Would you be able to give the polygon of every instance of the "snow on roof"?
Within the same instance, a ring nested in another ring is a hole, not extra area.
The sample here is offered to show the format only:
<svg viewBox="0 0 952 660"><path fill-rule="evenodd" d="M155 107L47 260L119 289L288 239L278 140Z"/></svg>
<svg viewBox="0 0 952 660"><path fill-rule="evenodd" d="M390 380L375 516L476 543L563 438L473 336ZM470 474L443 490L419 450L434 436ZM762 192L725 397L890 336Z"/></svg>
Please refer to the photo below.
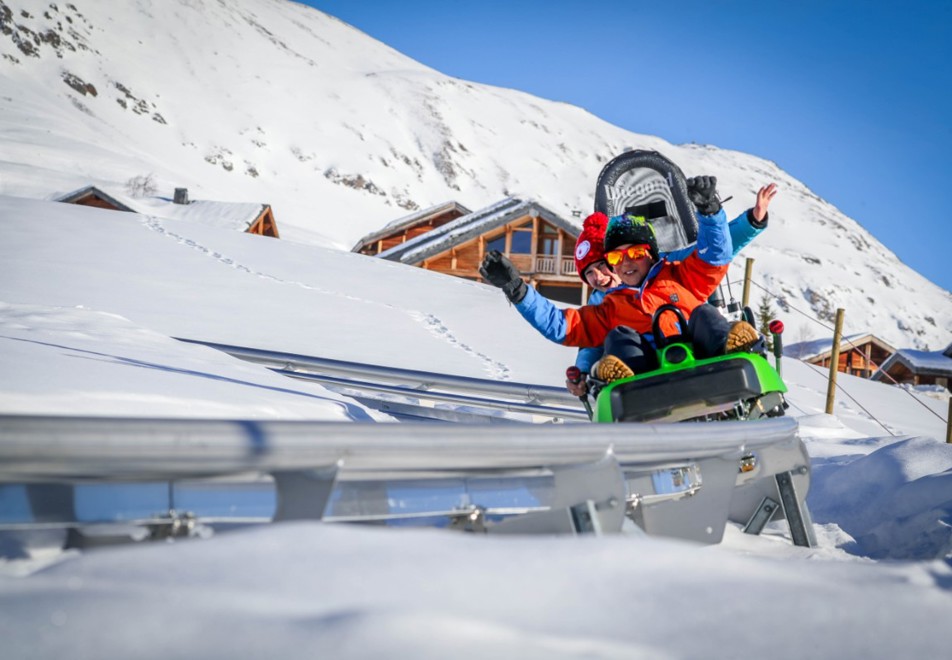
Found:
<svg viewBox="0 0 952 660"><path fill-rule="evenodd" d="M819 339L785 345L783 351L785 356L803 360L810 360L831 353L833 341L832 336ZM870 342L878 345L891 353L895 353L895 348L871 333L857 333L852 335L842 336L840 344L840 351L848 350L856 346Z"/></svg>
<svg viewBox="0 0 952 660"><path fill-rule="evenodd" d="M154 196L134 198L100 186L86 186L77 190L55 197L55 201L64 202L72 202L92 192L123 210L154 217L192 221L221 228L246 231L268 205L252 202L225 202L201 200L193 200L186 204L177 204L168 198Z"/></svg>
<svg viewBox="0 0 952 660"><path fill-rule="evenodd" d="M141 213L164 218L193 221L222 228L246 231L265 209L266 205L261 203L247 202L224 202L201 200L194 200L186 204L176 204L160 198L149 198L142 200L143 206L149 210Z"/></svg>
<svg viewBox="0 0 952 660"><path fill-rule="evenodd" d="M414 225L427 218L455 209L462 215L467 215L471 213L469 209L455 201L448 201L410 214L392 221L380 229L363 236L354 246L351 251L356 251L362 247L392 233Z"/></svg>
<svg viewBox="0 0 952 660"><path fill-rule="evenodd" d="M886 373L897 363L905 366L916 374L923 375L952 376L952 357L947 356L941 351L923 351L911 349L900 349L891 356L883 363L878 371L873 374L872 379L879 380L879 376Z"/></svg>
<svg viewBox="0 0 952 660"><path fill-rule="evenodd" d="M137 212L133 200L119 193L108 191L101 187L92 185L88 185L83 187L61 195L53 196L53 200L58 202L71 203L89 194L94 194L117 207L120 211Z"/></svg>
<svg viewBox="0 0 952 660"><path fill-rule="evenodd" d="M462 243L524 215L535 215L575 236L579 234L580 228L531 200L525 200L510 197L487 207L463 216L431 231L416 237L381 253L377 256L393 261L409 264L414 264L447 250L453 246Z"/></svg>

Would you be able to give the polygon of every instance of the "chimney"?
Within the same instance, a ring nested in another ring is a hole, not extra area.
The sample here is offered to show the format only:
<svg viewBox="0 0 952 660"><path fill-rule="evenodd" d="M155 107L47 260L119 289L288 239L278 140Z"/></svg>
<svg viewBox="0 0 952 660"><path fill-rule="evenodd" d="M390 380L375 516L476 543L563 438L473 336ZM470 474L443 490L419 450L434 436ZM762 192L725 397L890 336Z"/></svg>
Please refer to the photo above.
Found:
<svg viewBox="0 0 952 660"><path fill-rule="evenodd" d="M173 203L178 204L186 205L189 203L188 196L188 192L187 188L175 188L174 191Z"/></svg>

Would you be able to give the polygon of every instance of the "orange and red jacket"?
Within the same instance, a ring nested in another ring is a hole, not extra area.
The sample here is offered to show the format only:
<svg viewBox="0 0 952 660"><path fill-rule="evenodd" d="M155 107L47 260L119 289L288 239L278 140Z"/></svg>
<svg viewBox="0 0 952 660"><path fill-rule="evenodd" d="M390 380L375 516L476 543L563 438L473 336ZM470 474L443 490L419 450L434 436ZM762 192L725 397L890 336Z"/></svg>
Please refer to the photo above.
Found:
<svg viewBox="0 0 952 660"><path fill-rule="evenodd" d="M651 269L639 287L620 286L610 291L600 303L571 309L560 309L530 286L525 297L515 305L520 314L534 327L548 339L567 346L590 347L601 346L610 330L623 325L650 336L652 315L663 304L673 304L688 318L692 311L712 294L727 272L733 253L732 239L728 230L725 214L723 210L711 216L697 215L699 230L696 248L681 262L658 261ZM660 326L666 336L683 332L687 328L677 329L675 314L661 316Z"/></svg>
<svg viewBox="0 0 952 660"><path fill-rule="evenodd" d="M640 287L619 287L609 292L600 304L564 310L566 326L564 345L585 347L601 345L610 331L619 326L628 326L641 334L652 333L652 314L662 305L671 304L677 307L687 319L695 308L706 301L715 290L727 272L729 265L714 265L701 260L695 251L682 262L671 263L662 261L655 264ZM660 328L666 337L686 331L677 327L675 314L664 314L660 320Z"/></svg>

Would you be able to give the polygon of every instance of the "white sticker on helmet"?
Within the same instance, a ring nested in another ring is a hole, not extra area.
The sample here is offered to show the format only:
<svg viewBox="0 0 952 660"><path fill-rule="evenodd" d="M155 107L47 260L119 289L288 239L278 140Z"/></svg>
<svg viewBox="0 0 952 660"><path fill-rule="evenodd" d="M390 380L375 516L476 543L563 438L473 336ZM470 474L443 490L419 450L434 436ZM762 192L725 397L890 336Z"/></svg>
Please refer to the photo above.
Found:
<svg viewBox="0 0 952 660"><path fill-rule="evenodd" d="M588 240L584 240L576 246L575 257L578 261L584 259L586 255L590 252L591 248L591 244Z"/></svg>

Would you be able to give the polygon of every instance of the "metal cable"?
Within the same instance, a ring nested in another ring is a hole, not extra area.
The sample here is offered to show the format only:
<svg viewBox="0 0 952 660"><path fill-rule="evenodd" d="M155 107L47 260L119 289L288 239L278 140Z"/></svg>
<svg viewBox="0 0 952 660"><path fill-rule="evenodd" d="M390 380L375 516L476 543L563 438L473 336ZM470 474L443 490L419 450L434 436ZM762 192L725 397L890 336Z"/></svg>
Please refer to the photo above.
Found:
<svg viewBox="0 0 952 660"><path fill-rule="evenodd" d="M874 415L854 397L849 394L839 383L835 383L836 389L841 392L851 400L873 420L881 426L890 435L897 438L897 434L892 432L893 431ZM804 362L806 365L823 375L821 368L813 364Z"/></svg>
<svg viewBox="0 0 952 660"><path fill-rule="evenodd" d="M785 301L785 306L791 309L828 330L835 332L835 329L809 314L799 309ZM899 389L907 394L914 401L943 422L948 424L948 419L944 418L926 405L907 389L900 387ZM863 409L872 418L884 428L888 428L878 419L870 413L837 383L836 387ZM778 300L782 298L751 278L751 283L769 295ZM895 385L902 385L891 376L885 372L882 373ZM849 338L844 338L847 343L853 348L859 349Z"/></svg>

